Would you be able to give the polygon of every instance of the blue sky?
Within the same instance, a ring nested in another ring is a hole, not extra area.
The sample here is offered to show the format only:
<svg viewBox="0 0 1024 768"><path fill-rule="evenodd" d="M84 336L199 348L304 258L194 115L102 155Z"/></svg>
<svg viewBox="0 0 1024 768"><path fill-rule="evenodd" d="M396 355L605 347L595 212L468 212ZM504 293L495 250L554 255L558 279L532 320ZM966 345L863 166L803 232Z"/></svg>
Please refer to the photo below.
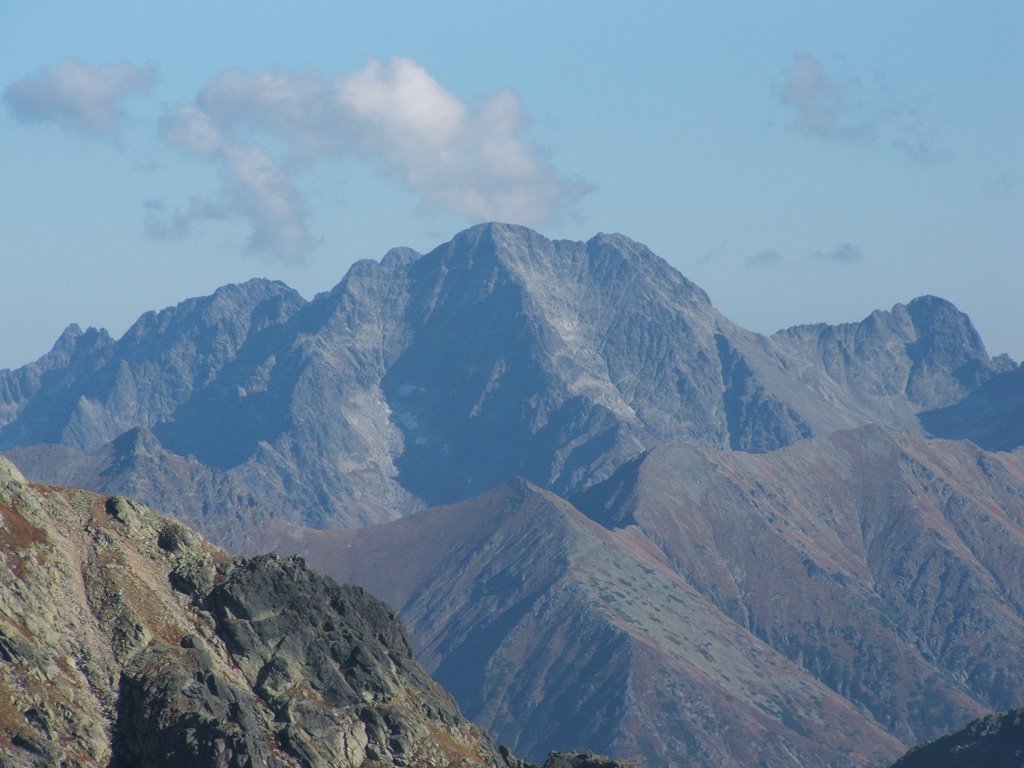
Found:
<svg viewBox="0 0 1024 768"><path fill-rule="evenodd" d="M0 59L0 264L6 289L0 308L0 368L19 365L43 354L68 323L106 327L117 337L142 313L257 275L282 279L308 297L336 285L352 262L404 244L425 252L471 224L491 218L525 223L550 237L586 239L598 232L621 232L646 244L707 290L720 310L747 328L767 333L799 322L849 322L928 292L948 298L972 316L990 351L1024 358L1024 98L1024 4L1018 2L942 3L469 3L379 3L356 9L340 3L45 3L4 0L0 6L5 51Z"/></svg>

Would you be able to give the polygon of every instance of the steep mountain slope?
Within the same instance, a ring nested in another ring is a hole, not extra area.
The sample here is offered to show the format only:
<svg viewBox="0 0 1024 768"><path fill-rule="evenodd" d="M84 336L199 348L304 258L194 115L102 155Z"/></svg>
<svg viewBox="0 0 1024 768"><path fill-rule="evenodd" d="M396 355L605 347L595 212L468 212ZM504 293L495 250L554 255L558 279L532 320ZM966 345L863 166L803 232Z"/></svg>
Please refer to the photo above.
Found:
<svg viewBox="0 0 1024 768"><path fill-rule="evenodd" d="M968 443L931 440L878 427L867 427L801 443L770 454L712 453L684 445L661 447L576 499L578 506L604 525L642 530L686 581L737 623L864 710L908 744L931 738L984 711L1017 704L1024 679L1024 454L989 454Z"/></svg>
<svg viewBox="0 0 1024 768"><path fill-rule="evenodd" d="M465 711L528 757L544 754L560 739L572 746L588 745L651 765L680 766L704 763L722 766L858 766L899 755L901 744L852 705L725 616L677 575L648 541L630 532L613 533L592 522L562 499L518 479L471 501L424 511L392 523L349 531L292 531L279 537L279 546L302 548L314 563L338 578L359 583L400 606L425 666L456 695Z"/></svg>
<svg viewBox="0 0 1024 768"><path fill-rule="evenodd" d="M174 501L174 492L147 499L219 536L249 515L248 499L258 499L283 518L318 527L359 525L393 519L425 505L463 500L518 474L564 495L579 492L651 446L685 439L712 448L768 451L808 436L876 421L916 431L918 411L949 406L1013 363L990 359L967 318L946 302L928 297L846 326L796 328L767 338L742 330L715 310L704 292L643 246L620 235L599 235L586 242L552 241L521 227L487 223L466 231L426 255L397 248L379 262L359 261L333 290L306 303L279 282L251 281L143 318L116 343L102 332L71 330L36 364L0 373L0 448L57 444L92 456L64 455L78 467L77 481L96 488L146 490L142 465L109 443L134 427L149 431L163 452L196 458L202 466L181 490L208 486L201 514ZM19 451L18 460L31 476L52 480L53 450Z"/></svg>
<svg viewBox="0 0 1024 768"><path fill-rule="evenodd" d="M530 756L550 748L545 727L621 756L680 766L703 760L722 765L877 765L906 746L937 736L984 712L1013 705L1024 688L1024 454L989 454L968 443L936 440L876 427L862 427L763 454L711 451L683 444L658 447L574 499L577 508L520 480L462 504L427 510L385 525L349 531L287 530L269 534L281 551L301 551L338 578L361 584L400 607L425 665L454 692L467 712Z"/></svg>
<svg viewBox="0 0 1024 768"><path fill-rule="evenodd" d="M931 434L952 439L969 439L985 449L995 451L1008 451L1024 445L1024 368L1016 368L993 377L955 404L945 407L922 412L920 416L921 423Z"/></svg>
<svg viewBox="0 0 1024 768"><path fill-rule="evenodd" d="M236 552L253 554L262 550L253 541L253 533L280 515L281 508L288 504L285 490L275 487L256 487L233 474L202 463L192 456L184 457L167 450L153 433L140 427L124 433L109 443L85 452L59 445L45 445L11 449L5 453L17 466L31 466L33 474L53 484L88 488L100 493L144 498L156 508L166 507L176 511L175 517Z"/></svg>
<svg viewBox="0 0 1024 768"><path fill-rule="evenodd" d="M409 642L391 610L359 588L341 587L308 569L300 558L232 558L188 529L122 497L102 497L74 489L30 485L12 464L0 458L0 763L6 766L256 766L479 766L529 768L462 718L454 703L414 660ZM589 755L553 754L545 766L628 766Z"/></svg>

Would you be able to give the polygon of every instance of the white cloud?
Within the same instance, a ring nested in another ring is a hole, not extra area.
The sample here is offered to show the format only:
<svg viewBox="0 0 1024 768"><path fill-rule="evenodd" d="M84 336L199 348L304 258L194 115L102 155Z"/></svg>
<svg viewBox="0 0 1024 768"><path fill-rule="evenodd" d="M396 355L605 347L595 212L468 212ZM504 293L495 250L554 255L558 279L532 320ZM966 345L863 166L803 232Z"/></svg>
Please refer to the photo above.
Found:
<svg viewBox="0 0 1024 768"><path fill-rule="evenodd" d="M337 78L335 92L340 109L350 117L363 149L385 161L425 198L477 219L494 219L530 224L549 218L564 203L580 198L588 190L584 185L566 183L539 159L537 151L520 138L525 123L519 101L511 91L504 91L492 97L475 113L452 94L444 89L420 66L409 59L397 59L385 65L372 61L364 70Z"/></svg>
<svg viewBox="0 0 1024 768"><path fill-rule="evenodd" d="M409 59L397 58L385 65L371 60L364 69L337 77L333 89L337 103L351 114L368 138L383 139L378 144L388 150L403 153L408 146L416 146L428 149L440 149L459 139L467 127L470 117L468 108L455 96L441 87L420 65Z"/></svg>
<svg viewBox="0 0 1024 768"><path fill-rule="evenodd" d="M129 62L124 62L114 65L90 65L75 59L64 59L55 67L43 69L11 84L4 90L3 99L16 118L26 122L53 122L66 130L82 132L98 137L116 139L124 118L120 105L126 98L148 91L155 79L155 68L140 68Z"/></svg>
<svg viewBox="0 0 1024 768"><path fill-rule="evenodd" d="M289 261L301 261L312 248L312 238L307 228L301 199L287 172L281 168L268 151L259 144L241 142L226 136L208 113L195 106L183 106L163 122L162 131L167 141L199 156L217 163L225 189L226 204L218 206L210 204L197 205L195 197L186 211L176 211L169 219L152 214L147 217L147 232L158 239L179 239L191 233L191 222L199 219L222 218L225 211L236 213L246 218L251 228L251 233L245 250L250 253L270 255ZM209 215L215 208L217 216Z"/></svg>
<svg viewBox="0 0 1024 768"><path fill-rule="evenodd" d="M248 249L299 260L313 245L301 199L293 179L295 168L332 156L355 154L378 161L409 185L423 200L476 219L493 219L533 225L556 215L590 191L590 186L562 179L523 136L525 120L518 99L509 91L498 93L475 110L442 86L420 65L411 59L397 58L385 63L370 61L364 68L328 79L307 73L225 71L203 88L194 104L177 107L163 123L165 140L219 166L227 197L253 228Z"/></svg>
<svg viewBox="0 0 1024 768"><path fill-rule="evenodd" d="M287 173L280 168L265 149L257 145L230 145L224 152L224 163L230 188L240 210L244 211L252 229L246 249L250 253L275 255L286 260L301 260L312 248L312 239L307 229L302 202Z"/></svg>
<svg viewBox="0 0 1024 768"><path fill-rule="evenodd" d="M179 108L163 122L162 131L164 138L170 143L207 158L215 158L221 155L227 144L222 132L206 112L194 106L184 106Z"/></svg>
<svg viewBox="0 0 1024 768"><path fill-rule="evenodd" d="M227 70L206 84L197 98L197 108L214 124L230 135L237 136L248 132L283 137L289 145L289 150L300 158L313 158L340 149L344 142L344 122L335 104L329 83L316 75L269 72L248 73L237 70Z"/></svg>

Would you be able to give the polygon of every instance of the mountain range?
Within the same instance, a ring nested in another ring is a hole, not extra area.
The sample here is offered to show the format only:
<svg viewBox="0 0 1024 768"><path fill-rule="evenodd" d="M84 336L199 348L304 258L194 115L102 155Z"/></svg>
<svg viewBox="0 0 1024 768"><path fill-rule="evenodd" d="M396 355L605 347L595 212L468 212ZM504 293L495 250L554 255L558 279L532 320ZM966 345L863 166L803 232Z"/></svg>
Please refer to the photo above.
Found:
<svg viewBox="0 0 1024 768"><path fill-rule="evenodd" d="M344 531L285 530L269 545L305 552L311 563L340 580L359 582L401 610L427 668L458 697L467 714L523 754L536 754L545 745L543 725L599 750L641 758L648 765L878 765L981 714L1018 705L1024 681L1024 458L872 426L803 441L767 454L712 451L684 443L658 447L569 502L522 481L513 481L475 500L421 512L385 525Z"/></svg>
<svg viewBox="0 0 1024 768"><path fill-rule="evenodd" d="M121 339L72 325L40 361L0 375L0 445L32 479L139 497L238 552L295 551L337 579L362 584L400 610L423 665L456 695L465 713L531 760L554 748L593 748L653 765L874 766L987 712L1022 704L1024 489L1021 368L1006 356L990 357L968 317L942 298L924 296L845 325L805 325L764 336L741 328L718 312L703 291L642 245L620 235L599 235L586 242L552 241L521 227L489 223L466 231L425 255L404 248L354 265L336 288L307 301L281 283L255 279L141 318Z"/></svg>
<svg viewBox="0 0 1024 768"><path fill-rule="evenodd" d="M379 262L359 261L335 288L307 302L281 283L254 279L143 317L118 341L99 331L69 327L46 356L18 370L0 372L0 449L20 449L15 459L31 475L136 495L195 525L218 541L243 548L251 521L271 517L318 527L351 527L394 519L426 506L465 500L517 475L565 496L581 491L650 447L685 440L710 448L765 452L804 438L872 422L959 438L957 414L1018 367L1006 357L990 358L968 318L944 300L926 296L846 326L800 326L766 337L744 330L716 311L705 293L645 247L620 235L598 235L586 243L552 241L521 227L488 223L466 231L426 255L395 248ZM1007 435L999 447L1010 448L1019 436Z"/></svg>

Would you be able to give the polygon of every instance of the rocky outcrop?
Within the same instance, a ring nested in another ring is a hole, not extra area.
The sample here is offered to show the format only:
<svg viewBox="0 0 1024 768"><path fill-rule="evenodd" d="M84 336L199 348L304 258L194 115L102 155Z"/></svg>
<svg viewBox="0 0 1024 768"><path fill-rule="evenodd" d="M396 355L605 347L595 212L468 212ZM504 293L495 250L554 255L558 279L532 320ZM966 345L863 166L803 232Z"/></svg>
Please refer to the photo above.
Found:
<svg viewBox="0 0 1024 768"><path fill-rule="evenodd" d="M528 768L462 717L451 697L434 684L415 660L405 634L391 610L359 588L341 586L310 570L300 558L273 555L233 559L185 527L122 497L104 497L73 489L30 485L7 461L0 459L0 762L6 766L189 766L193 768L255 766L475 766Z"/></svg>
<svg viewBox="0 0 1024 768"><path fill-rule="evenodd" d="M614 760L591 753L579 754L565 754L558 752L553 752L545 764L545 768L628 768L634 764Z"/></svg>
<svg viewBox="0 0 1024 768"><path fill-rule="evenodd" d="M778 332L771 337L790 359L812 365L824 374L823 382L844 392L847 403L867 411L889 414L875 421L906 429L914 427L913 420L905 420L908 413L948 406L959 401L995 375L1015 369L1016 365L1007 357L990 358L980 337L967 316L946 300L933 296L923 296L885 311L877 310L860 322L832 326L824 324L798 326Z"/></svg>
<svg viewBox="0 0 1024 768"><path fill-rule="evenodd" d="M1024 763L1024 709L1016 709L998 714L992 714L974 721L961 730L930 743L916 747L895 763L891 768L1020 768Z"/></svg>

